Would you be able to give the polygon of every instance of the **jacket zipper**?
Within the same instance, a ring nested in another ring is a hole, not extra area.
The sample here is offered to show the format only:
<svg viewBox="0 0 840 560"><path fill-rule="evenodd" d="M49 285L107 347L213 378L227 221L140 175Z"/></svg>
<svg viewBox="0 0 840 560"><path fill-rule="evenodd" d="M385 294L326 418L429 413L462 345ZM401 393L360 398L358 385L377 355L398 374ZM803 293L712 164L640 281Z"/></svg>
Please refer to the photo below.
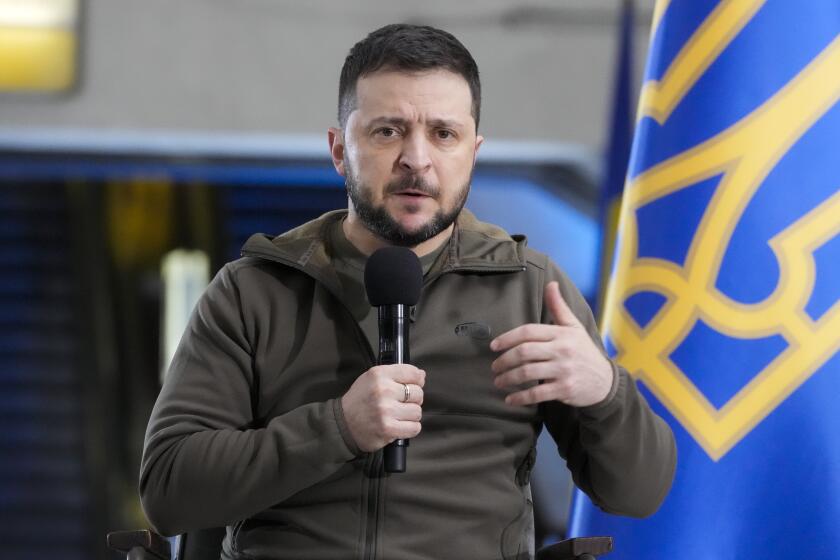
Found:
<svg viewBox="0 0 840 560"><path fill-rule="evenodd" d="M364 560L375 560L377 553L377 538L379 531L378 521L379 519L379 501L381 493L382 478L382 450L378 450L370 456L366 473L370 482L369 481L367 500L367 517L364 548L362 556Z"/></svg>
<svg viewBox="0 0 840 560"><path fill-rule="evenodd" d="M366 503L366 518L364 544L361 556L362 560L375 560L377 553L377 538L379 530L378 522L379 516L381 489L383 482L383 472L382 449L368 455L364 473L368 480ZM367 353L372 368L378 361L361 327L346 307L339 299L339 303L345 308L355 328L355 333L360 345Z"/></svg>
<svg viewBox="0 0 840 560"><path fill-rule="evenodd" d="M363 560L375 560L377 556L377 539L379 532L379 520L380 500L384 483L383 462L383 453L381 449L370 456L366 464L365 473L369 481L366 508L365 542L362 556ZM424 281L424 288L446 273L455 271L502 272L511 272L526 269L522 267L485 267L463 268L443 270ZM373 352L358 324L355 320L353 322L356 326L356 332L364 346L368 351L373 363L377 361L373 357Z"/></svg>

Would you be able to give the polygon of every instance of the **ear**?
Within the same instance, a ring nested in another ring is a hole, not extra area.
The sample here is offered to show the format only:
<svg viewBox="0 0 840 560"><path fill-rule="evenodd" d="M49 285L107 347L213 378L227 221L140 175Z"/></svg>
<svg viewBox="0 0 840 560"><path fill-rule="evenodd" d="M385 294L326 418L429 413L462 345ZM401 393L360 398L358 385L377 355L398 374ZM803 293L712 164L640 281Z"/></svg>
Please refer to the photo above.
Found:
<svg viewBox="0 0 840 560"><path fill-rule="evenodd" d="M328 142L333 165L340 176L345 177L345 166L344 161L345 153L345 149L342 129L331 127L328 130Z"/></svg>
<svg viewBox="0 0 840 560"><path fill-rule="evenodd" d="M484 140L484 137L480 135L476 135L476 136L473 159L473 166L475 166L477 155L482 144Z"/></svg>

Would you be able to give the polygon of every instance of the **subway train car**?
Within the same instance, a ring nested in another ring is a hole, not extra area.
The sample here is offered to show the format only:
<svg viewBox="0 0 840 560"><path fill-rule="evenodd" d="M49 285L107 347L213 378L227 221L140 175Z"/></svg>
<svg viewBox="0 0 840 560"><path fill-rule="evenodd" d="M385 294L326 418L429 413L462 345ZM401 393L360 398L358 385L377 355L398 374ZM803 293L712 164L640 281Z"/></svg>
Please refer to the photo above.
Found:
<svg viewBox="0 0 840 560"><path fill-rule="evenodd" d="M197 294L222 264L239 256L239 248L252 232L278 234L331 209L347 207L343 181L331 166L323 139L306 137L84 132L80 131L18 132L0 135L0 299L0 415L7 427L0 435L3 460L0 472L0 541L10 558L83 559L105 557L104 534L111 529L147 526L138 502L136 486L143 432L167 362ZM467 206L478 215L513 232L528 232L530 245L551 254L590 299L595 293L597 163L584 151L571 146L545 143L489 141L481 153ZM539 539L548 543L563 535L572 483L548 438L534 478ZM514 209L505 202L514 188L519 202ZM538 496L553 496L543 503Z"/></svg>

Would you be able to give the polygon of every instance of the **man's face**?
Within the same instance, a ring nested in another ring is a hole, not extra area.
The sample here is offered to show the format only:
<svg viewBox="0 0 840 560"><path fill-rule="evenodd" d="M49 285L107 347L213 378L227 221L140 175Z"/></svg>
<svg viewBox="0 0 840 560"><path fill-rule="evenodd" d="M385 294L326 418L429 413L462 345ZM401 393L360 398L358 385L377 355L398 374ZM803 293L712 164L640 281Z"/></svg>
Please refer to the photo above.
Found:
<svg viewBox="0 0 840 560"><path fill-rule="evenodd" d="M344 131L331 130L330 141L335 167L346 178L351 219L357 218L370 232L394 245L415 246L441 233L451 225L466 201L477 150L483 139L476 134L471 108L472 99L468 83L460 76L444 69L409 74L393 71L380 71L359 79L356 88L356 109L350 113Z"/></svg>

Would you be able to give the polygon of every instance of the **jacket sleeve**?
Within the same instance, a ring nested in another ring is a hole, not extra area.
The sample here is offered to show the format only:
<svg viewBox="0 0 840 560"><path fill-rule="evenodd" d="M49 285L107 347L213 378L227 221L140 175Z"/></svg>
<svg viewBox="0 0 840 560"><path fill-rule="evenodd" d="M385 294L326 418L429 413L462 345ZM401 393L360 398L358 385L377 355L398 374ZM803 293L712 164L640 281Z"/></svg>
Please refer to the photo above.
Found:
<svg viewBox="0 0 840 560"><path fill-rule="evenodd" d="M566 460L575 484L588 495L595 504L608 513L639 517L646 517L656 512L670 489L676 468L676 448L672 431L665 421L653 412L627 372L611 360L613 371L613 382L610 392L604 401L588 407L576 408L557 402L545 403L543 409L545 424L558 446L559 452ZM606 355L592 314L586 302L570 281L554 267L548 280L559 280L562 295L600 350ZM543 309L543 322L549 322L548 310Z"/></svg>
<svg viewBox="0 0 840 560"><path fill-rule="evenodd" d="M199 528L227 525L263 510L331 475L359 452L344 423L339 399L307 404L274 418L263 427L255 428L252 410L255 381L251 347L243 323L242 312L233 269L229 264L218 274L197 304L166 376L147 428L140 474L140 496L145 513L155 529L167 536Z"/></svg>

